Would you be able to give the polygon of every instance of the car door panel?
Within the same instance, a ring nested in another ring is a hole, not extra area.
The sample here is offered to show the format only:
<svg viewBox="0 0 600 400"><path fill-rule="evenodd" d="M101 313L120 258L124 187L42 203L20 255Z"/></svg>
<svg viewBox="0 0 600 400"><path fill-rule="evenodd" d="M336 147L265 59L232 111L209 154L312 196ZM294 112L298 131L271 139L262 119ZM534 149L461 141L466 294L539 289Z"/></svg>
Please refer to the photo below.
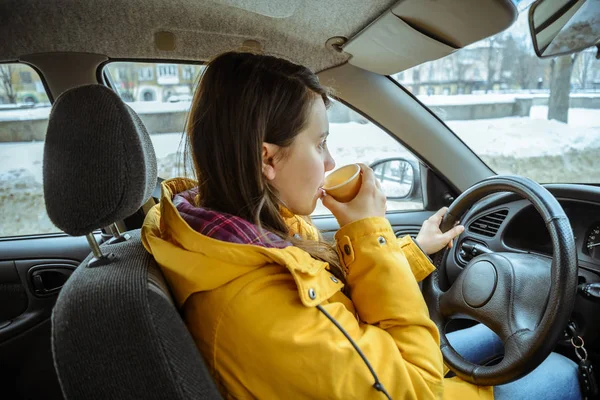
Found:
<svg viewBox="0 0 600 400"><path fill-rule="evenodd" d="M60 289L68 277L77 266L78 261L59 259L38 259L34 260L18 260L13 262L13 267L18 280L4 281L0 282L7 290L8 294L4 294L9 303L13 301L21 306L16 308L0 322L0 346L6 341L38 324L44 320L49 318ZM59 279L48 275L59 275ZM5 265L3 269L11 269ZM1 307L5 313L5 307Z"/></svg>
<svg viewBox="0 0 600 400"><path fill-rule="evenodd" d="M71 274L90 251L86 237L72 237L62 234L56 234L0 240L0 383L3 393L2 398L58 399L62 397L53 365L51 350L51 330L50 317L61 288Z"/></svg>

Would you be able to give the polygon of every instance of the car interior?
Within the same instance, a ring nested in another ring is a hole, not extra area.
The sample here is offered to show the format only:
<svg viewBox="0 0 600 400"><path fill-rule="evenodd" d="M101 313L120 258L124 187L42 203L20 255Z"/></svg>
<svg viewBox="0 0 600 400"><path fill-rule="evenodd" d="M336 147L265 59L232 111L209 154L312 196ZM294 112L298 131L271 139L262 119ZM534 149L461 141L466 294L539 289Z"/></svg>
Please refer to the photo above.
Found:
<svg viewBox="0 0 600 400"><path fill-rule="evenodd" d="M492 160L458 132L464 117L449 118L460 106L450 103L440 115L435 102L447 88L430 86L434 94L425 96L425 84L400 80L402 73L470 50L476 65L481 43L491 43L480 52L485 58L492 49L508 49L512 42L489 41L520 23L534 34L534 42L526 31L532 59L547 58L555 72L560 62L552 59L578 56L574 69L580 77L583 54L591 54L588 77L600 69L595 53L600 31L569 49L551 43L562 31L556 27L562 16L600 14L583 1L451 0L372 0L368 1L224 0L103 0L92 2L45 0L0 0L0 95L9 100L0 105L0 231L0 380L3 399L147 398L222 398L178 311L157 263L144 248L139 234L146 212L159 201L161 181L182 173L179 162L170 163L181 143L186 114L203 65L216 55L230 50L264 52L302 63L316 72L321 82L332 89L336 104L329 121L338 128L342 109L354 130L339 142L356 141L356 153L340 153L339 166L363 153L378 133L390 142L381 152L367 160L383 181L399 182L400 192L390 192L387 217L397 236L416 236L423 222L443 206L450 207L442 225L445 231L459 221L466 229L451 247L431 257L438 270L421 286L432 318L441 331L442 355L452 374L479 385L494 385L512 381L531 371L553 350L579 363L583 343L590 366L584 382L595 382L600 353L600 249L600 140L580 145L582 165L574 164L575 150L548 156L558 165L538 157L539 174L551 174L556 180L535 177L524 168L504 172L501 162L522 166L514 152ZM472 324L474 320L485 323L504 340L505 356L477 369L448 346L444 333ZM499 83L462 93L459 87L456 97L492 95L501 100L477 112L501 113L511 96L509 116L516 121L524 103L533 114L559 85L549 85L544 74L522 100ZM591 77L577 94L571 93L571 109L600 116L600 97L584 91L596 82ZM316 214L311 219L328 241L340 227L331 214ZM600 124L568 129L600 138ZM489 147L503 146L514 138L507 133ZM26 175L26 162L40 170L31 176ZM33 88L20 90L13 75ZM131 80L125 67L135 65ZM498 82L512 75L498 73ZM34 86L30 72L40 81Z"/></svg>

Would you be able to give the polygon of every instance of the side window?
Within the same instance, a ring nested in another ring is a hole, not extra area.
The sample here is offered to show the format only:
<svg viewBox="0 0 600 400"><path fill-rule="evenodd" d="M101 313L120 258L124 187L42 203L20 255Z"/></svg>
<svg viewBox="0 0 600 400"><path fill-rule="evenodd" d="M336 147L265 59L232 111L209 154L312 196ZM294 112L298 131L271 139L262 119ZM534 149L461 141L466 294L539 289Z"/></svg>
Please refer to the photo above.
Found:
<svg viewBox="0 0 600 400"><path fill-rule="evenodd" d="M388 211L414 210L423 208L422 192L420 182L420 170L418 159L388 133L340 102L334 102L328 113L330 125L330 133L327 141L329 149L336 163L336 168L351 163L363 163L372 167L388 198L387 205ZM313 216L324 215L331 215L330 211L319 202Z"/></svg>
<svg viewBox="0 0 600 400"><path fill-rule="evenodd" d="M104 70L112 86L124 101L137 112L147 129L151 137L157 157L158 175L162 178L166 179L178 176L183 172L181 146L186 119L191 107L192 94L200 74L204 67L200 65L186 64L167 64L128 62L115 62L107 65Z"/></svg>
<svg viewBox="0 0 600 400"><path fill-rule="evenodd" d="M42 182L43 149L50 108L50 102L42 82L37 72L27 65L17 64L0 64L0 237L17 236L59 232L58 228L53 225L46 214Z"/></svg>
<svg viewBox="0 0 600 400"><path fill-rule="evenodd" d="M114 62L107 65L104 70L112 86L122 98L126 102L139 114L150 134L156 152L159 176L166 179L180 175L183 170L182 139L186 118L190 110L193 91L204 67L200 65L186 64L168 64L129 62ZM388 211L423 209L420 182L419 164L417 159L390 135L342 103L335 102L329 111L330 131L328 146L338 166L350 163L361 162L373 167L388 197ZM319 203L313 215L327 215L331 213Z"/></svg>

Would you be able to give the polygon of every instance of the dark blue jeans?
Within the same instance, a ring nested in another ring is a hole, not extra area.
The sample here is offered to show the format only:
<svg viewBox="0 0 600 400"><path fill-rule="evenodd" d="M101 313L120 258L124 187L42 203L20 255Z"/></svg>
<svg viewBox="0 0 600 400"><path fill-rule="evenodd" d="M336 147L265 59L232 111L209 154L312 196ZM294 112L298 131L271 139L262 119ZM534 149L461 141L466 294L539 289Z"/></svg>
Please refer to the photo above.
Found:
<svg viewBox="0 0 600 400"><path fill-rule="evenodd" d="M520 379L507 384L494 387L494 396L496 400L544 399L549 400L578 400L582 399L578 379L578 367L574 362L563 356L552 352L535 370ZM503 354L503 345L499 337L482 323L472 327L447 334L448 340L455 350L467 360L476 364L483 364L498 356Z"/></svg>

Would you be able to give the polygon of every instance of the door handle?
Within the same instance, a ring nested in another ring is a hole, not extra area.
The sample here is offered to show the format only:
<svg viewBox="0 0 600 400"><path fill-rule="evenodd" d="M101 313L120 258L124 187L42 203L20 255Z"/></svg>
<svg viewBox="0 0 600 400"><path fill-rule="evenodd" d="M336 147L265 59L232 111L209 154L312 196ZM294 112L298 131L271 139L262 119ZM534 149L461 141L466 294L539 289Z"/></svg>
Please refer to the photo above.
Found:
<svg viewBox="0 0 600 400"><path fill-rule="evenodd" d="M54 294L59 291L68 279L74 270L74 268L70 266L59 266L55 265L42 266L34 267L29 271L30 281L32 285L34 293L38 296L48 296Z"/></svg>

